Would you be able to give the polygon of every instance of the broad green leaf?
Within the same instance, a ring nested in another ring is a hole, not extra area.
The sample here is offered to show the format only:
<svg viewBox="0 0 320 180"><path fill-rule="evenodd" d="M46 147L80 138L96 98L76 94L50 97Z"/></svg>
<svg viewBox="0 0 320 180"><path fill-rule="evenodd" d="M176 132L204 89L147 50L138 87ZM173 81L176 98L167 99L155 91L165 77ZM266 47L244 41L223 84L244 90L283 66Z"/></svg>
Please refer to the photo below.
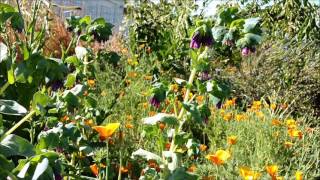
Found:
<svg viewBox="0 0 320 180"><path fill-rule="evenodd" d="M204 120L203 119L199 110L200 109L198 109L196 104L186 103L184 103L182 104L183 108L184 108L189 112L192 117L196 122L200 123Z"/></svg>
<svg viewBox="0 0 320 180"><path fill-rule="evenodd" d="M28 157L33 156L35 153L32 144L30 144L30 142L23 138L19 136L12 134L10 134L3 139L0 144L0 153L6 156L6 157L20 155L18 156L23 156Z"/></svg>
<svg viewBox="0 0 320 180"><path fill-rule="evenodd" d="M89 16L85 16L79 20L79 23L82 25L89 25L91 22L91 17Z"/></svg>
<svg viewBox="0 0 320 180"><path fill-rule="evenodd" d="M0 112L1 114L14 115L20 116L26 114L27 112L26 108L25 108L19 104L15 101L10 100L6 100L0 99Z"/></svg>
<svg viewBox="0 0 320 180"><path fill-rule="evenodd" d="M37 164L36 168L33 175L32 180L36 180L45 172L48 167L49 163L49 160L47 158L43 158L41 162Z"/></svg>

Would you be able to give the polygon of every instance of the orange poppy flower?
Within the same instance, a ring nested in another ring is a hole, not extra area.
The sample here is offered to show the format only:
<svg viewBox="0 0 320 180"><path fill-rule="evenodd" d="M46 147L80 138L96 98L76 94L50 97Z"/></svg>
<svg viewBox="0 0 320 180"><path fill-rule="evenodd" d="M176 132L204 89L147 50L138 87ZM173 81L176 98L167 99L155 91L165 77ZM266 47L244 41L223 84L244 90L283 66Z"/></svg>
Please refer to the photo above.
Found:
<svg viewBox="0 0 320 180"><path fill-rule="evenodd" d="M99 172L98 166L95 164L91 165L90 166L91 172L96 176L98 176Z"/></svg>
<svg viewBox="0 0 320 180"><path fill-rule="evenodd" d="M147 75L149 76L144 76L144 79L148 81L151 81L153 77L154 76Z"/></svg>
<svg viewBox="0 0 320 180"><path fill-rule="evenodd" d="M222 150L218 150L215 154L211 155L207 155L206 158L210 160L217 165L221 165L222 164L231 157L231 155L229 151Z"/></svg>
<svg viewBox="0 0 320 180"><path fill-rule="evenodd" d="M244 114L237 114L235 118L237 122L238 121L242 121L246 119L248 117Z"/></svg>
<svg viewBox="0 0 320 180"><path fill-rule="evenodd" d="M123 165L120 169L121 173L124 173L122 174L128 173L129 169L127 167L123 167Z"/></svg>
<svg viewBox="0 0 320 180"><path fill-rule="evenodd" d="M99 174L99 166L98 168L97 164L92 164L94 165L90 165L91 172L96 176L100 175ZM101 167L103 168L107 167L103 164L101 164Z"/></svg>
<svg viewBox="0 0 320 180"><path fill-rule="evenodd" d="M276 175L277 177L278 170L278 166L276 165L269 165L271 166L266 166L266 170L268 174L273 178L271 179L275 179Z"/></svg>
<svg viewBox="0 0 320 180"><path fill-rule="evenodd" d="M120 124L121 123L110 123L105 126L94 126L93 129L94 129L99 133L101 141L102 140L104 140L112 136L115 131L119 128Z"/></svg>
<svg viewBox="0 0 320 180"><path fill-rule="evenodd" d="M229 136L227 139L229 145L233 145L236 144L237 140L237 136Z"/></svg>
<svg viewBox="0 0 320 180"><path fill-rule="evenodd" d="M275 110L277 106L276 104L271 104L270 107L272 110Z"/></svg>
<svg viewBox="0 0 320 180"><path fill-rule="evenodd" d="M166 124L161 122L160 124L159 122L159 128L162 130L164 130L166 126Z"/></svg>
<svg viewBox="0 0 320 180"><path fill-rule="evenodd" d="M245 167L240 167L240 173L241 177L245 180L256 180L260 178L261 174L250 169L251 168Z"/></svg>

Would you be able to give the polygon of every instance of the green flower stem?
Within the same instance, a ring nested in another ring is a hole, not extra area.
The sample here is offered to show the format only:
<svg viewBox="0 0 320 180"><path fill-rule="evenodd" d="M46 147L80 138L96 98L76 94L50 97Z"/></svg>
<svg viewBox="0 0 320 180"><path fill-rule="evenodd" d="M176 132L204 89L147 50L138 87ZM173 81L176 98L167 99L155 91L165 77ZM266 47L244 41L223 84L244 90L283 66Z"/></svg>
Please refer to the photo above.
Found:
<svg viewBox="0 0 320 180"><path fill-rule="evenodd" d="M84 65L83 74L86 75L87 71L88 59L87 54L84 58Z"/></svg>
<svg viewBox="0 0 320 180"><path fill-rule="evenodd" d="M183 119L181 122L180 120L179 127L176 133L173 134L173 138L170 146L170 151L173 152L174 152L176 148L174 140L175 134L180 132L182 129L182 127L185 121ZM190 75L188 82L189 85L192 85L193 82L197 72L198 71L194 68L193 68ZM188 88L185 95L183 103L184 101L184 103L188 102L189 98L189 95L191 90L190 89L192 88ZM179 114L178 118L179 120L182 119L183 116L185 112L185 110L186 109L182 108Z"/></svg>
<svg viewBox="0 0 320 180"><path fill-rule="evenodd" d="M26 121L32 117L32 116L37 112L33 110L28 113L30 114L28 114L23 118L16 124L4 134L4 137L9 135L13 132L19 127Z"/></svg>
<svg viewBox="0 0 320 180"><path fill-rule="evenodd" d="M122 161L122 152L121 149L119 153L120 153L119 157L120 155L120 162L119 165L120 163L119 167L118 178L118 180L121 180L121 176L122 174L121 170L123 162Z"/></svg>
<svg viewBox="0 0 320 180"><path fill-rule="evenodd" d="M109 141L108 140L110 139L107 139L106 144L106 148L107 152L106 157L106 167L105 180L108 180L108 176L109 174L108 170L110 165L109 164Z"/></svg>
<svg viewBox="0 0 320 180"><path fill-rule="evenodd" d="M9 81L8 81L4 84L5 85L1 87L0 92L0 97L4 92L10 85Z"/></svg>

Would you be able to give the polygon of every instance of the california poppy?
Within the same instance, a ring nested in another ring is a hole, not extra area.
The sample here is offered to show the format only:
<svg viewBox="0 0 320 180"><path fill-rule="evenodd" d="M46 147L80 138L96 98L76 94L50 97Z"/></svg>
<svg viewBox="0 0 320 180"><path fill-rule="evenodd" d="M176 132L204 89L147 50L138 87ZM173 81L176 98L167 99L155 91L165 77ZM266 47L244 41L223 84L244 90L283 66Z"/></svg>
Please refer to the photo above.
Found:
<svg viewBox="0 0 320 180"><path fill-rule="evenodd" d="M231 153L230 155L229 151L222 150L218 150L215 154L211 155L207 155L206 158L210 160L217 165L221 165L222 164L231 157Z"/></svg>
<svg viewBox="0 0 320 180"><path fill-rule="evenodd" d="M241 177L245 180L255 180L260 179L258 178L262 175L259 173L254 171L247 167L240 167L240 173Z"/></svg>
<svg viewBox="0 0 320 180"><path fill-rule="evenodd" d="M110 123L105 126L94 126L93 129L94 129L99 133L101 141L102 140L104 140L112 136L115 131L119 128L120 124L121 123Z"/></svg>

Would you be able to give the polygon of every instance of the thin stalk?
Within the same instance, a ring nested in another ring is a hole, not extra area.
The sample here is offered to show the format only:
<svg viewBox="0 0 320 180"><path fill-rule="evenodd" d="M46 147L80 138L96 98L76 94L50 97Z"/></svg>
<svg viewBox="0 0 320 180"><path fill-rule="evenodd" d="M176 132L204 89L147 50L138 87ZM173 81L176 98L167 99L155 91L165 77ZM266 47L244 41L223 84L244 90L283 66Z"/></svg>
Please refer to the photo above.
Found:
<svg viewBox="0 0 320 180"><path fill-rule="evenodd" d="M9 135L13 132L19 127L26 121L32 117L36 112L37 111L32 110L32 111L28 113L30 114L28 114L16 124L4 134L4 137Z"/></svg>
<svg viewBox="0 0 320 180"><path fill-rule="evenodd" d="M0 89L0 97L4 92L10 85L9 81L7 81Z"/></svg>
<svg viewBox="0 0 320 180"><path fill-rule="evenodd" d="M122 174L121 170L122 166L122 152L121 149L119 153L120 153L119 157L120 155L120 162L118 176L118 180L121 180L121 176Z"/></svg>
<svg viewBox="0 0 320 180"><path fill-rule="evenodd" d="M197 71L195 68L193 68L190 75L188 82L189 85L192 85L193 82ZM176 147L175 146L174 138L176 133L174 133L172 137L173 137L172 142L171 140L170 150L171 152L175 152L174 151ZM191 90L190 89L192 88L188 88L185 95L184 99L184 103L188 102L189 96ZM179 114L178 118L179 120L182 119L182 118L184 114L185 110L186 109L182 108ZM184 125L185 120L181 120L183 121L180 121L179 127L177 131L178 134L182 129L183 123Z"/></svg>
<svg viewBox="0 0 320 180"><path fill-rule="evenodd" d="M109 165L109 142L107 138L106 147L107 151L106 158L106 175L105 180L108 180L109 171L108 173Z"/></svg>

